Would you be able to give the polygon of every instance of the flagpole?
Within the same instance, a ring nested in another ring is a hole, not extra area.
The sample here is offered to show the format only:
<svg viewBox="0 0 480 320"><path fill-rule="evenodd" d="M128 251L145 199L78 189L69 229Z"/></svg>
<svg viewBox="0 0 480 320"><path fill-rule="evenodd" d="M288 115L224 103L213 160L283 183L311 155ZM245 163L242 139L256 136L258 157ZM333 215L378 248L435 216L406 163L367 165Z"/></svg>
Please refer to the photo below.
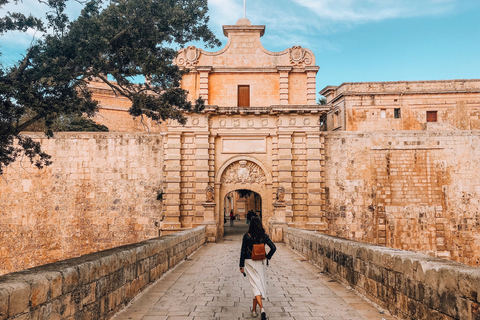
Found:
<svg viewBox="0 0 480 320"><path fill-rule="evenodd" d="M246 18L246 0L244 0L244 11L243 18Z"/></svg>

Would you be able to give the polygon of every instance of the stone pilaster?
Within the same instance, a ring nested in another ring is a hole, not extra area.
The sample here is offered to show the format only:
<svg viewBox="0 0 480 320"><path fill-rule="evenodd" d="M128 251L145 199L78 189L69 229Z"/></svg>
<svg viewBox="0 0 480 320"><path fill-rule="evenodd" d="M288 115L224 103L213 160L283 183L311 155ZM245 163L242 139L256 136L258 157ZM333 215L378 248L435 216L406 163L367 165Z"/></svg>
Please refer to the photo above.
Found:
<svg viewBox="0 0 480 320"><path fill-rule="evenodd" d="M307 172L307 185L306 189L307 195L307 224L306 228L312 230L326 230L327 225L324 219L324 213L322 209L322 163L321 165L322 156L321 152L323 148L320 135L319 133L307 133L306 142L307 162L306 160Z"/></svg>
<svg viewBox="0 0 480 320"><path fill-rule="evenodd" d="M199 96L205 100L205 105L209 105L209 97L208 93L209 89L209 74L212 68L213 67L204 66L206 67L198 67L197 70L199 73Z"/></svg>
<svg viewBox="0 0 480 320"><path fill-rule="evenodd" d="M291 69L292 71L292 67L277 67L277 69L279 73L279 91L280 105L288 105L289 103L289 73Z"/></svg>
<svg viewBox="0 0 480 320"><path fill-rule="evenodd" d="M283 187L285 190L284 198L285 204L285 214L287 223L293 222L292 198L293 190L292 181L292 147L292 133L286 133L279 132L278 135L278 187Z"/></svg>
<svg viewBox="0 0 480 320"><path fill-rule="evenodd" d="M162 232L167 229L177 229L181 227L180 216L180 197L181 189L180 191L181 178L180 174L181 170L181 133L171 133L166 136L165 150L164 171L165 182L164 217L161 226Z"/></svg>
<svg viewBox="0 0 480 320"><path fill-rule="evenodd" d="M320 67L316 66L312 66L310 67L305 67L305 68L307 75L307 104L310 105L316 105L316 75Z"/></svg>
<svg viewBox="0 0 480 320"><path fill-rule="evenodd" d="M195 180L196 184L195 197L195 213L194 226L202 224L205 220L207 222L206 215L204 217L204 203L207 201L206 196L206 190L209 184L209 135L207 131L206 133L202 133L196 134L196 140L195 169Z"/></svg>

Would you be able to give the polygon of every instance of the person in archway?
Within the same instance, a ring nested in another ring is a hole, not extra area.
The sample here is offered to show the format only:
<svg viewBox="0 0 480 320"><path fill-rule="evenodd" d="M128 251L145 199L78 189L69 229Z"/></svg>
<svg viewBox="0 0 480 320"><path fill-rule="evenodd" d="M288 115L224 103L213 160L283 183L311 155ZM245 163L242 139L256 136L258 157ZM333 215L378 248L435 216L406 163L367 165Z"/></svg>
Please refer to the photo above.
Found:
<svg viewBox="0 0 480 320"><path fill-rule="evenodd" d="M254 215L254 211L253 210L249 210L247 214L246 219L247 221L246 222L249 226L252 216Z"/></svg>
<svg viewBox="0 0 480 320"><path fill-rule="evenodd" d="M230 226L233 226L235 218L233 210L233 208L230 212Z"/></svg>
<svg viewBox="0 0 480 320"><path fill-rule="evenodd" d="M266 289L265 266L272 257L276 250L276 246L265 232L260 219L256 216L253 216L250 223L248 232L243 236L239 266L240 268L240 272L247 275L254 294L252 312L252 316L256 318L257 314L256 310L257 304L260 308L261 316L261 320L266 320L266 313L261 300L266 298ZM269 246L270 250L265 256L265 260L252 260L251 256L254 244L262 244Z"/></svg>

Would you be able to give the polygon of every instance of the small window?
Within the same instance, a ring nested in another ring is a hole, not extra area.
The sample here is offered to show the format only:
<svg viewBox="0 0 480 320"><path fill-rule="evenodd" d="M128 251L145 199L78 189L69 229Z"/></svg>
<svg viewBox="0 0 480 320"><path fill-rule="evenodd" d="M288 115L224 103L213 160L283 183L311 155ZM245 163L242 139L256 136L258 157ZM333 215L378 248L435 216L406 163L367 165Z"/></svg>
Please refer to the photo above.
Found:
<svg viewBox="0 0 480 320"><path fill-rule="evenodd" d="M437 111L428 111L426 112L427 122L437 122Z"/></svg>
<svg viewBox="0 0 480 320"><path fill-rule="evenodd" d="M238 88L238 107L249 107L250 105L250 86L248 85L239 85Z"/></svg>
<svg viewBox="0 0 480 320"><path fill-rule="evenodd" d="M386 109L381 109L381 118L386 118Z"/></svg>
<svg viewBox="0 0 480 320"><path fill-rule="evenodd" d="M396 119L400 119L401 117L401 109L399 108L395 108L394 111L394 118Z"/></svg>

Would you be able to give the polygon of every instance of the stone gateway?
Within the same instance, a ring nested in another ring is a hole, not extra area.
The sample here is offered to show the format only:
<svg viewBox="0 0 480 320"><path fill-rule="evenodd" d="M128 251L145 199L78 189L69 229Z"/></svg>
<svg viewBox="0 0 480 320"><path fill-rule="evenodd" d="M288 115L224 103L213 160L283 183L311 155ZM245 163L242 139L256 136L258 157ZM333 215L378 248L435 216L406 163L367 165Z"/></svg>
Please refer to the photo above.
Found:
<svg viewBox="0 0 480 320"><path fill-rule="evenodd" d="M207 104L203 112L186 114L186 126L173 121L157 124L145 119L131 119L128 100L118 97L104 85L92 81L90 88L94 98L100 101L100 110L95 120L110 127L109 133L59 133L51 140L38 133L29 133L55 161L41 171L21 159L7 168L0 182L0 274L6 273L124 245L205 225L207 241L215 241L223 236L226 215L232 210L242 219L250 211L257 213L274 241L283 241L285 226L317 231L338 237L437 256L476 266L480 265L480 80L458 80L382 83L345 83L337 87L328 86L320 92L327 98L327 105L316 104L316 75L319 69L313 51L295 45L280 52L269 52L260 42L266 26L253 25L245 18L222 29L229 42L218 52L208 52L193 46L180 49L174 63L187 72L183 77L182 86L193 100L201 96Z"/></svg>
<svg viewBox="0 0 480 320"><path fill-rule="evenodd" d="M212 241L223 234L223 218L226 195L235 190L250 190L260 195L262 218L264 224L278 241L282 239L282 227L288 223L298 227L321 231L325 226L325 211L321 179L323 154L322 149L323 137L318 129L320 116L326 114L328 108L316 104L315 97L316 86L315 77L319 67L315 65L315 57L309 49L296 46L280 52L269 52L261 44L260 37L264 34L265 26L251 25L249 19L239 19L236 25L224 26L224 33L228 38L228 44L218 52L208 52L192 46L180 50L174 63L190 72L183 77L182 87L188 91L190 98L202 97L206 102L207 106L203 114L188 114L186 126L170 121L164 134L165 166L165 189L164 216L161 226L162 234L207 224L207 233ZM203 189L214 186L214 201L206 201ZM279 187L283 191L282 200L274 207Z"/></svg>

